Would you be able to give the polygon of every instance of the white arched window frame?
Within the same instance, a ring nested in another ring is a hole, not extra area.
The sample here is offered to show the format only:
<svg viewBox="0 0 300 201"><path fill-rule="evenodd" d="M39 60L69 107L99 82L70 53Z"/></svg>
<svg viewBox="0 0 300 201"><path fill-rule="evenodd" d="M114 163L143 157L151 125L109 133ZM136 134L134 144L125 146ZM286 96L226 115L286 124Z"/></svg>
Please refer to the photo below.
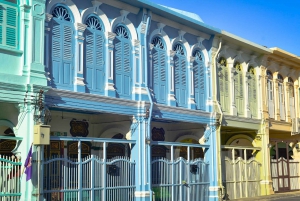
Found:
<svg viewBox="0 0 300 201"><path fill-rule="evenodd" d="M219 73L218 71L219 79L219 89L220 87L219 94L220 92L219 100L222 107L222 110L225 112L229 112L229 105L230 101L229 96L229 73L226 60L224 57L221 57L218 62L218 67Z"/></svg>
<svg viewBox="0 0 300 201"><path fill-rule="evenodd" d="M73 85L74 67L73 63L74 53L74 30L73 26L72 17L69 10L65 7L61 5L57 5L57 6L53 8L52 13L53 17L52 21L51 46L52 50L51 55L52 62L51 70L52 70L51 74L52 86L56 88L56 87L69 89Z"/></svg>
<svg viewBox="0 0 300 201"><path fill-rule="evenodd" d="M174 82L175 94L177 105L177 106L182 107L187 107L187 67L186 54L182 44L178 43L174 45L173 49L176 53L174 57Z"/></svg>
<svg viewBox="0 0 300 201"><path fill-rule="evenodd" d="M204 58L200 50L196 50L195 52L194 50L193 56L195 59L193 63L193 69L192 74L193 72L192 90L193 90L194 98L196 104L196 108L200 110L205 110L205 98L206 100L205 93L205 75Z"/></svg>
<svg viewBox="0 0 300 201"><path fill-rule="evenodd" d="M114 80L115 84L116 94L118 98L123 98L130 99L132 90L132 69L131 62L132 64L131 57L131 37L126 27L122 25L117 25L114 31L116 35L116 37L114 41L114 49L115 47L114 56Z"/></svg>
<svg viewBox="0 0 300 201"><path fill-rule="evenodd" d="M105 38L103 25L98 17L92 15L87 18L85 23L87 27L85 31L85 79L86 85L88 92L94 92L102 94L104 93L104 89L105 67L104 68L105 62L104 61L105 55Z"/></svg>
<svg viewBox="0 0 300 201"><path fill-rule="evenodd" d="M237 61L234 65L236 72L234 75L234 92L235 102L237 110L238 115L240 116L244 114L244 93L243 86L244 88L243 79L243 72L242 65L238 62Z"/></svg>
<svg viewBox="0 0 300 201"><path fill-rule="evenodd" d="M165 45L163 42L162 38L158 36L155 36L151 42L152 46L153 44L152 55L152 76L153 74L152 82L153 90L155 99L157 103L165 104L166 102L167 77L166 72L167 72L166 67L166 50Z"/></svg>
<svg viewBox="0 0 300 201"><path fill-rule="evenodd" d="M273 77L271 72L269 71L267 71L267 90L268 106L269 116L270 118L274 118L274 96L273 81Z"/></svg>
<svg viewBox="0 0 300 201"><path fill-rule="evenodd" d="M278 102L280 114L280 120L285 120L285 104L284 97L285 99L284 92L285 91L284 88L283 78L279 73L277 78L278 80Z"/></svg>

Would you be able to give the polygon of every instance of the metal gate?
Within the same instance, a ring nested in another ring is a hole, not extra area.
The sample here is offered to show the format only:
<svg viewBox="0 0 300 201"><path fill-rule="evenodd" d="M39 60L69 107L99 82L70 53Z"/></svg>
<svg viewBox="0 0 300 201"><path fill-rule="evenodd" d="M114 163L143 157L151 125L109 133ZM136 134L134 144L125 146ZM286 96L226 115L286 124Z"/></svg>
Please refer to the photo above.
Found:
<svg viewBox="0 0 300 201"><path fill-rule="evenodd" d="M22 166L21 162L18 158L7 156L1 156L0 154L0 201L4 200L15 201L19 200L21 196L21 183L20 179L21 173L21 166Z"/></svg>
<svg viewBox="0 0 300 201"><path fill-rule="evenodd" d="M80 200L103 201L111 200L118 201L134 201L135 181L135 162L131 160L129 156L118 156L108 159L106 151L108 145L113 143L120 144L127 144L134 143L134 141L124 140L116 140L108 139L106 140L94 139L93 142L97 153L93 153L87 156L81 155L81 144L83 140L78 140L78 158L71 158L55 156L53 158L47 159L43 162L44 170L44 198L48 201L74 201ZM100 146L95 146L96 142Z"/></svg>
<svg viewBox="0 0 300 201"><path fill-rule="evenodd" d="M256 148L233 148L225 147L227 148L222 150L223 155L222 164L223 185L225 186L226 194L225 198L228 200L241 198L246 197L254 197L260 195L260 168L261 164L251 155Z"/></svg>
<svg viewBox="0 0 300 201"><path fill-rule="evenodd" d="M271 173L273 184L273 188L275 192L282 192L296 190L300 190L300 186L299 182L300 178L300 162L296 160L292 159L291 154L292 156L292 149L289 145L289 142L280 142L282 141L276 142L275 140L275 144L271 149Z"/></svg>
<svg viewBox="0 0 300 201"><path fill-rule="evenodd" d="M208 200L209 188L209 164L205 162L203 158L197 158L191 159L192 153L193 148L204 148L200 145L176 143L172 143L171 147L170 143L162 142L152 142L158 146L170 146L170 149L169 151L170 155L165 157L154 157L152 160L152 189L155 194L155 201L194 201L199 200L204 201ZM180 148L186 147L187 151L187 158L180 157Z"/></svg>

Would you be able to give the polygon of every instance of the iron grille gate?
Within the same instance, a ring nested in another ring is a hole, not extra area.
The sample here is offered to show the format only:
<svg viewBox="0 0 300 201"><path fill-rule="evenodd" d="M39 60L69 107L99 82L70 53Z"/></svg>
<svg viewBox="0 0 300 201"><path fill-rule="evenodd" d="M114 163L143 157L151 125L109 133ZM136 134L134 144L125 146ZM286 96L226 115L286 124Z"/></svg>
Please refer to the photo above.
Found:
<svg viewBox="0 0 300 201"><path fill-rule="evenodd" d="M1 156L0 154L0 201L4 200L15 201L19 200L21 196L21 182L20 178L21 174L21 165L22 167L21 161L17 158L9 156Z"/></svg>
<svg viewBox="0 0 300 201"><path fill-rule="evenodd" d="M271 148L271 173L273 184L273 188L275 192L280 192L298 190L300 189L299 178L300 180L300 175L299 171L300 165L300 161L293 159L292 158L292 153L293 155L292 149L289 145L290 142L286 142L278 141L274 140L276 141L271 141L276 144Z"/></svg>
<svg viewBox="0 0 300 201"><path fill-rule="evenodd" d="M163 146L170 146L170 156L162 157L154 157L151 164L152 172L152 189L155 194L155 201L194 201L199 200L204 201L208 200L209 192L209 164L205 162L203 158L195 158L191 159L192 151L193 148L204 148L204 146L200 145L180 143L154 142L152 144ZM180 157L180 149L184 146L187 150L187 158Z"/></svg>
<svg viewBox="0 0 300 201"><path fill-rule="evenodd" d="M237 148L238 147L233 148L229 146L221 146L225 149L222 150L222 165L223 185L225 186L226 192L225 199L228 200L241 198L246 197L255 197L260 195L260 169L261 165L252 155L253 151L260 148L247 148L243 147Z"/></svg>
<svg viewBox="0 0 300 201"><path fill-rule="evenodd" d="M111 143L133 144L136 142L131 140L97 139L93 139L93 144L97 143L102 146L95 152L89 155L81 155L81 143L90 139L82 139L78 141L78 158L73 158L62 156L55 156L44 160L43 164L44 170L44 190L43 194L46 201L75 201L79 200L102 201L112 200L115 201L134 201L135 181L135 162L131 160L129 156L115 156L109 159L107 159L106 147ZM66 137L57 138L57 139L64 140L71 140Z"/></svg>

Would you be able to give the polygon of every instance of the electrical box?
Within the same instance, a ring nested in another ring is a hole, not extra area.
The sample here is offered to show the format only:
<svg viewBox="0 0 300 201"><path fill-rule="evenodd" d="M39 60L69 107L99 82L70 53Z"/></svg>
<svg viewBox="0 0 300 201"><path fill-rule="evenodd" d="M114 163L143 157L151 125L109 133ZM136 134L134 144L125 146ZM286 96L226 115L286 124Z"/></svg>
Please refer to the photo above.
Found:
<svg viewBox="0 0 300 201"><path fill-rule="evenodd" d="M33 144L36 145L49 145L50 143L50 125L34 125L34 129Z"/></svg>

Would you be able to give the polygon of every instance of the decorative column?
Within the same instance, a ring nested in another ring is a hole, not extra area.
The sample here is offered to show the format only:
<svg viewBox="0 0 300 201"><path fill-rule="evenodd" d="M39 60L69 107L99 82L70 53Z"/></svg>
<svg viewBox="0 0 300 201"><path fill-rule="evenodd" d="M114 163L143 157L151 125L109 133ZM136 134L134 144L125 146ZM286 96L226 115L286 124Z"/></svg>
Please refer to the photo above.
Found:
<svg viewBox="0 0 300 201"><path fill-rule="evenodd" d="M151 146L150 144L151 140L149 130L149 124L148 120L149 116L149 106L145 106L144 102L139 102L139 106L137 114L132 118L131 131L131 135L130 140L136 140L136 145L132 146L131 153L132 160L136 162L135 169L135 176L136 174L135 181L136 186L135 195L135 201L150 201L151 187L151 179L150 175L151 169Z"/></svg>
<svg viewBox="0 0 300 201"><path fill-rule="evenodd" d="M105 95L108 96L112 97L116 97L116 92L114 86L114 59L113 54L114 44L114 40L116 36L116 34L111 32L107 32L107 43L106 45L108 48L106 56L106 73L107 77L106 78L105 91Z"/></svg>
<svg viewBox="0 0 300 201"><path fill-rule="evenodd" d="M30 67L30 58L29 43L28 45L30 31L29 28L30 21L29 19L29 15L31 8L31 6L25 4L21 6L20 7L20 11L21 21L20 25L24 25L22 26L24 27L20 26L20 32L19 30L20 36L18 42L21 47L20 48L21 50L22 48L24 52L23 55L23 72L22 70L23 76L29 76L30 72L29 65Z"/></svg>
<svg viewBox="0 0 300 201"><path fill-rule="evenodd" d="M45 7L45 2L40 0L33 0L32 3L31 16L32 14L32 20L30 24L32 27L28 30L25 23L25 30L24 34L27 34L27 29L30 36L28 37L30 42L24 41L24 46L26 46L26 50L28 50L28 54L23 56L28 58L23 63L30 63L30 84L45 85L47 84L45 77L44 64L44 41ZM25 48L24 51L25 53Z"/></svg>
<svg viewBox="0 0 300 201"><path fill-rule="evenodd" d="M50 81L50 79L49 77L51 69L50 68L51 63L50 60L51 57L49 55L51 55L51 49L49 48L51 44L48 43L50 43L51 31L52 31L50 27L50 23L53 17L53 15L46 13L45 18L45 32L44 30L45 38L45 54L47 55L44 59L45 69L45 74L48 81Z"/></svg>
<svg viewBox="0 0 300 201"><path fill-rule="evenodd" d="M223 189L221 172L222 172L220 152L221 145L220 144L220 138L217 136L220 136L220 127L221 129L219 122L214 122L204 128L204 133L203 137L199 140L199 143L202 144L210 145L210 146L206 152L205 161L205 162L209 163L209 176L210 180L209 191L209 201L217 201L222 200L223 195L222 194Z"/></svg>
<svg viewBox="0 0 300 201"><path fill-rule="evenodd" d="M75 58L74 67L75 71L74 90L76 92L85 92L85 86L83 73L84 59L83 54L84 56L84 50L83 46L84 42L84 32L87 26L85 24L77 23L75 24L76 32L76 37L75 48Z"/></svg>
<svg viewBox="0 0 300 201"><path fill-rule="evenodd" d="M14 130L16 137L22 137L23 139L20 145L16 151L16 154L21 157L21 161L23 165L24 164L28 153L30 148L33 141L33 137L34 115L34 106L32 106L32 102L31 97L35 97L35 95L33 91L32 85L27 85L27 89L30 93L27 93L27 98L26 98L24 103L20 103L17 107L19 110L18 123L14 129ZM32 194L35 188L37 187L38 179L34 173L35 171L36 173L36 167L34 164L32 167L32 176L31 180L26 182L26 175L24 174L21 178L21 196L20 200L23 201L36 201L36 197ZM33 151L33 156L37 153Z"/></svg>
<svg viewBox="0 0 300 201"><path fill-rule="evenodd" d="M193 63L195 59L195 57L191 56L190 59L188 67L188 78L189 82L188 83L189 88L188 95L189 93L188 101L188 105L190 109L196 109L195 98L194 100L195 95L194 88L194 73L193 69L194 69Z"/></svg>
<svg viewBox="0 0 300 201"><path fill-rule="evenodd" d="M176 53L176 51L170 50L169 55L169 74L168 72L169 80L168 78L169 82L169 87L170 85L169 90L170 90L168 95L169 105L172 106L176 106L175 94L174 92L175 88L175 84L174 77L175 79L174 72L174 60L173 60Z"/></svg>

